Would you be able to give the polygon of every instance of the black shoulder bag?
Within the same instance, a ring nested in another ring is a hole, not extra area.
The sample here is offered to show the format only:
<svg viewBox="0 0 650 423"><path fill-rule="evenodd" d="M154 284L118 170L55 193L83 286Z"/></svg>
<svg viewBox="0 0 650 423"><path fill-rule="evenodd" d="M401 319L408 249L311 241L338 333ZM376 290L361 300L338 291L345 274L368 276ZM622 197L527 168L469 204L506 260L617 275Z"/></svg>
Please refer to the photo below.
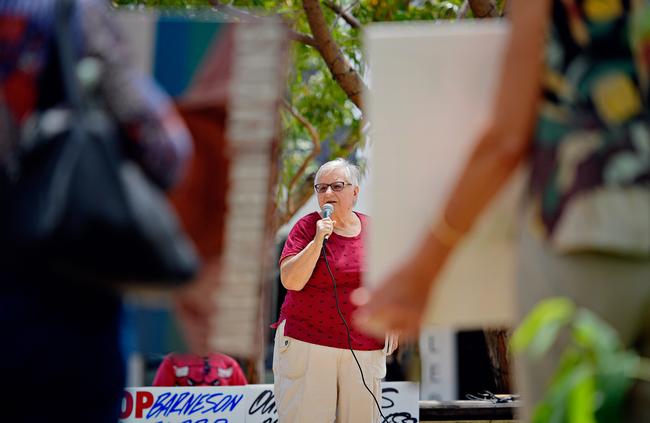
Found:
<svg viewBox="0 0 650 423"><path fill-rule="evenodd" d="M147 177L136 164L122 155L120 135L114 120L100 107L87 101L77 76L70 21L73 1L63 0L57 3L57 44L68 109L50 109L39 116L31 136L20 138L19 169L15 177L4 184L1 209L4 215L2 231L3 254L19 269L25 267L59 275L76 281L113 284L128 283L171 287L180 285L194 277L199 267L199 259L193 245L182 230L165 196Z"/></svg>

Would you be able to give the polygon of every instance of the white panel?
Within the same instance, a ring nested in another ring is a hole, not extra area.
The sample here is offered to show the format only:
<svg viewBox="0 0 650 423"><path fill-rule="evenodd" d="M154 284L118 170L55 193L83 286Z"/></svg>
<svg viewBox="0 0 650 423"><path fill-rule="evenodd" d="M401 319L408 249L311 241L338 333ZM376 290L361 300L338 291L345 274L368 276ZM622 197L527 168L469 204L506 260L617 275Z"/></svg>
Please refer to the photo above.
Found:
<svg viewBox="0 0 650 423"><path fill-rule="evenodd" d="M479 22L429 23L401 23L371 25L366 32L366 43L372 80L366 97L371 133L370 211L375 229L369 235L369 270L366 284L372 286L405 258L423 235L431 229L434 215L439 214L478 134L488 119L509 27L505 21L492 20ZM521 190L521 178L516 186L504 191L506 197L496 201L455 255L437 282L426 323L468 327L510 323L514 315L514 254L513 247L517 195Z"/></svg>
<svg viewBox="0 0 650 423"><path fill-rule="evenodd" d="M421 374L420 397L423 400L450 401L457 399L458 386L457 383L456 340L454 331L447 329L440 328L436 329L430 329L422 332L420 339Z"/></svg>

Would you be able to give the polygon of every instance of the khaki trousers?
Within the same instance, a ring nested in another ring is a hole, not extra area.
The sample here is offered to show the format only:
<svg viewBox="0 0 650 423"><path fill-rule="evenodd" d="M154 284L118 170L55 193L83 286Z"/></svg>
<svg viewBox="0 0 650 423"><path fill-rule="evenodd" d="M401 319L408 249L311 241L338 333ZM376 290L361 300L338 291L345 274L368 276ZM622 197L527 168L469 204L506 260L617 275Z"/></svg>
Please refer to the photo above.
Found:
<svg viewBox="0 0 650 423"><path fill-rule="evenodd" d="M644 356L650 356L650 260L630 259L601 254L587 253L567 255L559 254L524 230L521 237L518 283L518 298L521 319L542 299L557 296L568 297L579 306L588 308L615 328L621 340L627 348L633 346ZM542 399L545 389L559 362L565 344L560 342L540 361L531 361L519 356L515 362L518 388L525 406L523 420L529 422L533 404ZM624 419L626 423L639 422L650 423L650 382L636 384L630 396Z"/></svg>
<svg viewBox="0 0 650 423"><path fill-rule="evenodd" d="M349 350L322 346L297 340L284 335L284 321L276 330L273 361L274 389L280 423L371 423L379 422L380 417L375 402L362 382L358 366ZM363 371L363 376L367 385L381 405L381 390L380 381L386 374L385 357L383 350L354 351Z"/></svg>

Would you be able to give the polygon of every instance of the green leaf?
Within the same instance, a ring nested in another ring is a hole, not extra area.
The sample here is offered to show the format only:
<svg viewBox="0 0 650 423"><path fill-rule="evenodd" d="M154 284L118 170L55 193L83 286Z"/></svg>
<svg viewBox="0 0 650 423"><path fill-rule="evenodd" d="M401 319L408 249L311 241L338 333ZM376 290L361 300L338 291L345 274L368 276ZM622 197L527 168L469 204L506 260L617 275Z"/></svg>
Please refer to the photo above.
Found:
<svg viewBox="0 0 650 423"><path fill-rule="evenodd" d="M572 317L575 311L575 307L571 301L565 298L551 298L540 302L529 314L513 334L511 341L511 347L514 352L528 351L532 357L540 357L548 350L555 340L560 329L568 323Z"/></svg>
<svg viewBox="0 0 650 423"><path fill-rule="evenodd" d="M629 351L619 351L615 353L602 356L597 364L597 390L601 394L602 400L596 414L598 422L614 422L621 421L625 397L633 383L633 379L629 376L633 375L639 364L640 358L636 354Z"/></svg>
<svg viewBox="0 0 650 423"><path fill-rule="evenodd" d="M615 351L621 348L621 344L615 331L611 326L601 319L597 317L594 313L586 309L580 309L576 314L573 324L573 338L577 344L586 349L592 351L597 355Z"/></svg>
<svg viewBox="0 0 650 423"><path fill-rule="evenodd" d="M594 412L593 402L594 396L593 382L594 374L593 369L589 364L580 363L569 369L549 387L543 400L537 407L533 416L533 421L537 423L590 423L595 420L587 420L590 414L593 418ZM575 410L576 406L580 407L580 410ZM579 419L574 421L570 418Z"/></svg>
<svg viewBox="0 0 650 423"><path fill-rule="evenodd" d="M532 423L547 423L551 421L551 417L553 414L553 410L551 406L547 403L543 401L536 405L532 417Z"/></svg>
<svg viewBox="0 0 650 423"><path fill-rule="evenodd" d="M595 385L595 377L591 369L587 370L585 369L580 375L570 392L568 403L568 423L596 423L595 414L595 396L596 392Z"/></svg>

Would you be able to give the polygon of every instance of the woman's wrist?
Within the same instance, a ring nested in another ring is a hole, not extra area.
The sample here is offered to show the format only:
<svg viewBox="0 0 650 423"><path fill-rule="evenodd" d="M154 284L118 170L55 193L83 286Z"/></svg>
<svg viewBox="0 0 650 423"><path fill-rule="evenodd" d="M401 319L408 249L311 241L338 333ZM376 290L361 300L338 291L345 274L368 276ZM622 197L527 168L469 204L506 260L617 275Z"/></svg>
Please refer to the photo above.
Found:
<svg viewBox="0 0 650 423"><path fill-rule="evenodd" d="M441 242L434 232L430 231L426 236L423 241L411 264L417 273L421 274L423 280L430 280L436 277L438 273L444 264L453 247L446 243Z"/></svg>
<svg viewBox="0 0 650 423"><path fill-rule="evenodd" d="M313 241L315 245L320 246L323 244L325 237L317 232L315 236L314 237Z"/></svg>
<svg viewBox="0 0 650 423"><path fill-rule="evenodd" d="M431 228L431 233L437 242L443 247L449 250L452 250L459 243L467 231L459 229L449 223L444 213L437 221L435 221Z"/></svg>

